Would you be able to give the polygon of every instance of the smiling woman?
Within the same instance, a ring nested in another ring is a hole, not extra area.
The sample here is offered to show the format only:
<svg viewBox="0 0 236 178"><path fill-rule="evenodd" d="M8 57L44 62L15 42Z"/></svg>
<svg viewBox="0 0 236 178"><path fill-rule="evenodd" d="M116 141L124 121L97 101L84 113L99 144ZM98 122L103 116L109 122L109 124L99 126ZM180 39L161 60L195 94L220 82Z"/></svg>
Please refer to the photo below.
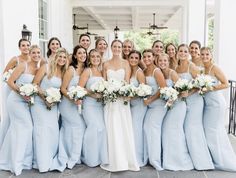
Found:
<svg viewBox="0 0 236 178"><path fill-rule="evenodd" d="M80 45L86 49L86 50L90 47L91 41L90 36L86 34L81 34L79 38L79 45Z"/></svg>
<svg viewBox="0 0 236 178"><path fill-rule="evenodd" d="M23 161L17 156L28 159L24 162L23 168L32 166L38 170L34 174L55 170L72 172L66 168L76 170L76 174L88 174L81 170L81 166L91 172L99 176L105 172L98 168L92 169L86 168L100 166L107 171L127 171L115 175L124 177L132 171L138 171L140 167L148 164L158 170L188 170L192 169L203 170L209 169L236 170L232 150L225 134L214 133L214 129L220 125L224 129L224 101L217 91L210 91L204 96L205 102L195 89L180 93L178 101L169 102L169 98L178 94L161 90L167 86L171 87L177 83L178 75L190 81L199 74L197 65L203 67L199 58L200 45L196 41L188 46L182 44L177 51L175 47L180 42L189 42L196 39L202 44L207 43L207 22L210 18L214 25L209 31L214 31L214 49L215 61L227 74L231 73L235 78L234 52L236 35L232 35L236 29L232 24L232 17L236 16L236 1L229 2L210 0L158 0L82 0L74 1L24 0L25 4L15 0L13 7L9 0L0 0L0 47L1 71L8 71L16 66L16 70L10 78L8 83L13 86L27 79L26 83L31 82L31 75L37 67L35 62L39 55L38 49L29 54L29 43L22 40L19 45L21 54L7 65L9 57L13 56L18 49L16 44L21 34L22 26L27 20L27 26L32 32L32 41L40 43L43 54L48 44L50 62L41 66L32 82L38 85L39 95L35 97L35 103L30 109L33 120L33 153L31 144L28 148L25 140L32 136L32 124L28 122L28 97L13 97L7 94L0 97L2 107L7 102L7 106L10 112L4 111L5 117L8 113L12 119L7 123L11 126L4 130L0 127L0 156L0 170L17 165L16 168L9 169L17 175L21 173L22 166L17 167ZM205 74L211 74L218 79L214 89L222 89L227 87L227 81L223 80L216 65L205 66ZM109 81L115 81L113 87L119 87L119 92L115 91L112 95L101 95L101 91ZM61 45L73 53L70 57L72 64L67 69L67 54ZM210 64L208 51L203 51L204 59L203 63ZM79 92L81 87L89 94L82 98ZM99 82L99 90L93 90L91 84ZM19 75L18 65L27 70ZM71 87L76 88L76 97L72 97ZM58 128L58 117L59 113L63 124ZM132 51L134 45L140 52L144 51L143 56L137 51ZM223 136L220 146L214 143ZM208 105L218 104L219 107L212 109ZM226 166L221 163L224 159L229 161ZM118 98L115 102L109 101L113 99L113 94ZM148 177L145 167L141 173ZM105 38L94 42L98 36ZM7 120L1 115L2 120L1 125ZM170 59L164 53L165 46ZM155 60L155 55L159 56L160 61ZM148 167L148 171L153 171L157 175L156 171ZM125 82L124 87L116 84ZM222 152L217 150L222 149L222 145L226 145ZM10 137L2 132L12 133ZM55 96L52 102L48 97ZM97 99L105 101L104 103L97 102ZM189 61L191 53L193 64ZM186 102L180 100L186 96ZM195 170L186 173L195 174ZM51 40L51 36L59 37ZM171 42L175 45L165 45ZM36 13L29 14L29 10ZM174 107L169 109L169 104ZM201 117L204 110L205 116ZM140 173L135 173L137 178ZM80 42L77 41L80 34ZM162 28L167 26L168 30ZM207 172L196 172L202 174Z"/></svg>
<svg viewBox="0 0 236 178"><path fill-rule="evenodd" d="M46 92L49 89L60 89L63 76L68 66L68 55L67 51L63 48L59 48L51 62L42 66L37 73L33 81L33 84L37 85L39 91L38 96L35 97L35 104L31 108L32 117L34 125L33 136L34 153L33 167L41 172L47 172L51 168L53 159L56 155L58 150L59 138L58 113L58 107L57 103L53 103L49 102L46 98L47 97Z"/></svg>
<svg viewBox="0 0 236 178"><path fill-rule="evenodd" d="M108 164L102 164L100 168L113 172L129 170L136 171L140 171L139 167L135 153L135 146L133 133L131 112L129 105L124 105L124 98L119 98L114 102L109 102L105 104L104 111L104 116L105 124L107 132L108 144ZM122 42L119 40L114 40L111 45L112 55L113 53L112 59L104 63L103 68L103 75L106 80L116 80L121 82L124 81L129 83L130 75L130 69L129 65L127 61L121 58L122 46Z"/></svg>
<svg viewBox="0 0 236 178"><path fill-rule="evenodd" d="M37 64L40 60L40 50L37 45L33 45L30 49L29 52L31 59L30 61L19 64L14 71L7 82L12 90L7 100L7 111L9 114L10 124L5 137L3 143L0 147L0 170L8 170L16 175L20 175L23 169L32 169L33 152L32 135L33 127L30 109L28 106L29 100L30 98L22 95L22 93L19 88L24 85L31 84L35 75L38 70L38 66Z"/></svg>

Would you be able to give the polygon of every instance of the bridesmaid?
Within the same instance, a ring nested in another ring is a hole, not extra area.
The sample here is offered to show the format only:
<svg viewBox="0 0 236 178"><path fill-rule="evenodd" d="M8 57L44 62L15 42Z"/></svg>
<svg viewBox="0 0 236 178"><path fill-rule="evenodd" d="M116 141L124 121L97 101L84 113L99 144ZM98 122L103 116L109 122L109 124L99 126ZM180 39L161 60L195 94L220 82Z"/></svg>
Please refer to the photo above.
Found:
<svg viewBox="0 0 236 178"><path fill-rule="evenodd" d="M119 98L114 102L108 102L104 107L104 116L105 124L107 132L109 164L102 164L101 168L112 172L123 171L127 170L138 171L140 170L136 157L135 150L135 146L133 134L132 122L132 118L130 109L130 105L124 105L124 98ZM111 44L112 58L104 63L103 68L103 76L105 80L109 80L114 79L118 81L126 81L128 84L129 82L131 72L129 64L127 60L122 59L121 55L122 49L122 42L119 40L113 40Z"/></svg>
<svg viewBox="0 0 236 178"><path fill-rule="evenodd" d="M78 104L80 104L80 100L76 102L70 99L67 93L70 87L76 86L79 80L80 76L84 69L87 57L87 52L85 48L79 45L74 47L72 58L72 63L69 68L65 73L62 84L61 89L63 96L61 103L59 103L59 109L61 116L62 122L60 131L59 144L59 149L57 157L53 161L53 165L51 166L51 170L57 169L62 172L66 167L72 169L75 165L81 163L81 157L82 143L85 129L85 125L82 116L78 111Z"/></svg>
<svg viewBox="0 0 236 178"><path fill-rule="evenodd" d="M24 97L20 95L19 88L22 84L26 84L31 83L38 68L37 64L40 60L40 49L37 45L33 45L30 49L30 53L31 59L29 62L22 63L18 65L10 77L7 83L11 88L12 90L7 100L7 110L9 114L10 122L9 128L7 132L0 151L0 170L8 170L16 175L20 175L23 169L31 169L32 167L33 152L32 141L32 133L33 129L32 120L28 104L29 100L29 97Z"/></svg>
<svg viewBox="0 0 236 178"><path fill-rule="evenodd" d="M128 39L127 39L123 41L122 48L122 55L123 59L124 59L128 60L129 54L131 51L135 49L134 44L134 42Z"/></svg>
<svg viewBox="0 0 236 178"><path fill-rule="evenodd" d="M145 115L147 108L148 107L144 105L143 100L142 98L133 98L135 99L131 99L130 104L132 117L133 125L134 137L135 141L136 155L137 160L140 167L145 166L143 155L144 155L143 140L143 124ZM129 55L129 59L128 59L131 69L131 74L130 83L134 85L136 88L140 84L145 84L145 77L143 72L139 66L138 65L141 59L141 55L140 51L132 50Z"/></svg>
<svg viewBox="0 0 236 178"><path fill-rule="evenodd" d="M104 56L108 48L108 44L104 38L98 38L95 43L95 47L98 52L100 53L102 60L101 64L102 63L104 62L108 59L104 59Z"/></svg>
<svg viewBox="0 0 236 178"><path fill-rule="evenodd" d="M58 106L56 105L54 106L48 103L45 98L45 90L51 87L58 88L58 90L61 86L61 81L64 74L67 68L68 62L68 55L67 51L63 48L59 48L56 53L54 59L48 64L43 65L39 70L32 83L38 85L39 92L39 96L36 97L34 106L31 108L31 112L34 126L33 134L34 156L33 163L33 167L41 172L47 172L51 168L53 159L56 155L58 150L59 130L58 121ZM49 106L51 110L47 109Z"/></svg>
<svg viewBox="0 0 236 178"><path fill-rule="evenodd" d="M47 58L48 58L47 60L48 64L55 56L56 52L58 48L61 48L61 44L60 40L56 37L52 37L52 39L51 37L48 43Z"/></svg>
<svg viewBox="0 0 236 178"><path fill-rule="evenodd" d="M182 94L182 96L186 95L187 112L185 117L184 128L188 149L195 169L200 170L205 170L214 169L214 165L213 165L210 153L208 149L204 132L203 127L203 99L194 89L188 93ZM199 74L199 70L197 69L195 65L188 60L189 56L189 47L185 44L181 44L178 48L177 56L179 60L179 64L176 71L182 79L186 79L190 81L194 78Z"/></svg>
<svg viewBox="0 0 236 178"><path fill-rule="evenodd" d="M96 49L92 49L89 53L89 67L84 70L82 74L79 82L79 86L86 88L88 92L88 96L83 100L83 117L86 125L86 129L84 134L83 147L83 154L82 161L90 167L94 167L103 164L108 164L107 136L106 131L105 125L104 121L103 106L101 102L97 102L97 98L96 94L93 94L90 89L91 85L99 81L103 80L102 73L99 69L102 59L100 53Z"/></svg>
<svg viewBox="0 0 236 178"><path fill-rule="evenodd" d="M169 61L169 65L170 69L176 70L175 69L177 68L178 64L178 60L176 54L177 56L177 50L176 46L172 43L168 43L166 46L165 51L168 55L170 60Z"/></svg>
<svg viewBox="0 0 236 178"><path fill-rule="evenodd" d="M163 159L163 167L164 169L176 171L181 170L190 170L194 168L192 162L191 158L189 154L187 146L183 127L186 113L186 105L184 101L179 100L174 103L172 107L167 113L164 119L162 129L162 137ZM174 83L179 79L178 74L174 70L169 68L170 61L169 56L163 53L159 55L158 64L165 78L168 87L173 87Z"/></svg>
<svg viewBox="0 0 236 178"><path fill-rule="evenodd" d="M164 44L161 40L157 40L153 42L152 49L154 53L155 57L154 64L157 65L157 61L158 55L164 52Z"/></svg>
<svg viewBox="0 0 236 178"><path fill-rule="evenodd" d="M147 86L148 85L150 85L153 89L153 95L144 100L144 103L147 107L147 111L144 120L144 158L145 164L149 158L149 162L155 169L159 170L163 170L162 166L161 155L161 136L162 122L166 113L165 102L159 98L160 94L159 87L162 88L166 86L165 80L163 75L160 69L154 64L154 60L155 58L153 50L149 49L145 49L143 53L143 60L144 62L147 67L144 73L146 77Z"/></svg>
<svg viewBox="0 0 236 178"><path fill-rule="evenodd" d="M224 74L219 67L213 64L210 48L204 47L201 50L201 58L203 62L205 69L205 74L210 76L214 79L215 83L213 90L206 93L204 97L205 104L204 111L204 117L203 121L206 138L209 149L216 169L228 171L236 171L236 157L231 145L224 127L224 121L225 117L226 105L225 99L221 91L228 87L228 82Z"/></svg>
<svg viewBox="0 0 236 178"><path fill-rule="evenodd" d="M11 88L4 82L2 86L2 94L3 92L2 99L2 106L1 104L2 110L0 124L0 149L2 145L4 138L5 137L10 124L10 119L7 110L6 105L7 107L7 98L9 95L11 91ZM19 56L16 56L11 59L6 66L3 72L4 73L10 70L11 69L13 69L20 64L20 63L29 61L30 59L29 53L30 43L31 42L26 39L20 39L18 43L18 46L21 53Z"/></svg>
<svg viewBox="0 0 236 178"><path fill-rule="evenodd" d="M89 49L91 42L90 36L87 34L81 34L79 38L79 45L83 47L87 50Z"/></svg>
<svg viewBox="0 0 236 178"><path fill-rule="evenodd" d="M200 57L200 53L201 43L199 41L193 40L195 41L191 41L189 45L189 49L191 57L192 62L193 62L200 71L202 73L203 73L204 67L203 63Z"/></svg>
<svg viewBox="0 0 236 178"><path fill-rule="evenodd" d="M23 62L26 62L30 60L29 52L30 46L31 44L29 40L23 38L19 40L18 45L19 49L21 52L22 53L18 56L13 57L8 63L5 68L4 71L5 72L16 67L19 64Z"/></svg>

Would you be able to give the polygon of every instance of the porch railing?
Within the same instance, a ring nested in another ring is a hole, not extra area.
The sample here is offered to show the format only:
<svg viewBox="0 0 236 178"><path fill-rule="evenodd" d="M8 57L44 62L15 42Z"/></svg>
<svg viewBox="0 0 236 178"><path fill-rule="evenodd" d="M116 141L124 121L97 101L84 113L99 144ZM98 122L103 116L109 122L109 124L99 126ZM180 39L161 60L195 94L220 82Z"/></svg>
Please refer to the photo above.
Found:
<svg viewBox="0 0 236 178"><path fill-rule="evenodd" d="M230 98L229 105L230 103L229 110L229 120L228 133L231 134L232 134L236 136L236 81L230 80L229 79L230 89Z"/></svg>

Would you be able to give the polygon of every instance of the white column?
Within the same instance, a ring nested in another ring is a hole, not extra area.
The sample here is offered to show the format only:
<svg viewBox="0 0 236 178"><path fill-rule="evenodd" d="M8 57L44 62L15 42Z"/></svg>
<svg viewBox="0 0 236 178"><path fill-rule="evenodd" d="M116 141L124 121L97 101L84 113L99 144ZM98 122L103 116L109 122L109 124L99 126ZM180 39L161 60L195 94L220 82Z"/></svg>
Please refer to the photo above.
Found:
<svg viewBox="0 0 236 178"><path fill-rule="evenodd" d="M192 40L196 40L200 41L202 45L204 45L205 27L205 0L188 0L186 5L187 11L187 22L186 24L187 28L186 39L187 43L191 42Z"/></svg>
<svg viewBox="0 0 236 178"><path fill-rule="evenodd" d="M5 65L4 58L4 49L3 51L4 47L4 35L3 20L3 4L1 0L0 3L0 50L1 48L0 53L0 57L1 61L0 66L0 71L3 71L4 63Z"/></svg>
<svg viewBox="0 0 236 178"><path fill-rule="evenodd" d="M73 31L72 27L73 23L72 13L73 15L71 1L63 0L52 0L47 2L49 2L49 39L52 37L57 37L59 38L61 42L63 47L64 47L71 53L73 49Z"/></svg>
<svg viewBox="0 0 236 178"><path fill-rule="evenodd" d="M27 29L31 31L32 31L32 36L31 43L34 44L38 44L39 23L38 22L38 0L23 0L19 1L9 0L1 0L2 9L1 10L2 17L1 22L1 28L3 33L0 34L1 36L3 35L4 37L1 42L3 45L4 54L3 58L0 59L3 60L5 65L9 60L11 58L14 56L19 55L18 42L21 37L22 39L21 32L22 28L23 30L23 24L27 25Z"/></svg>
<svg viewBox="0 0 236 178"><path fill-rule="evenodd" d="M216 62L221 68L226 75L228 79L231 79L236 80L236 71L235 73L236 65L235 49L236 45L236 25L233 19L236 17L236 1L228 0L218 0L216 1L215 2L215 11L214 32L214 58Z"/></svg>
<svg viewBox="0 0 236 178"><path fill-rule="evenodd" d="M1 0L0 2L0 50L1 48L0 53L0 61L1 59L0 66L0 72L2 73L3 71L5 62L4 61L4 41L3 26L3 5ZM0 92L0 121L1 123L2 109L2 92ZM0 89L2 89L2 85L3 83L2 78L1 76L0 83Z"/></svg>

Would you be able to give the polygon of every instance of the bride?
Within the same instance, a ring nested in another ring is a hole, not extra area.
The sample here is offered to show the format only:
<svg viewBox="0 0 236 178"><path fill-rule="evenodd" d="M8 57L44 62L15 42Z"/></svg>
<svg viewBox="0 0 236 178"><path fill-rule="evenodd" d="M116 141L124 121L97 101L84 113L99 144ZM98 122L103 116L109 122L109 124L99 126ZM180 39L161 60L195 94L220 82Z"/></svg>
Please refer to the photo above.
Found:
<svg viewBox="0 0 236 178"><path fill-rule="evenodd" d="M140 171L138 164L135 154L135 148L133 132L132 123L131 113L129 105L124 105L124 102L122 98L120 98L115 102L111 102L106 104L104 108L104 114L105 122L108 138L108 148L109 164L101 165L101 168L112 172L129 170L136 171ZM124 80L129 83L129 80L131 71L128 62L121 58L122 46L122 42L119 40L114 40L111 45L112 55L113 53L112 59L104 63L103 68L103 75L106 81L107 80L112 78L118 80Z"/></svg>

